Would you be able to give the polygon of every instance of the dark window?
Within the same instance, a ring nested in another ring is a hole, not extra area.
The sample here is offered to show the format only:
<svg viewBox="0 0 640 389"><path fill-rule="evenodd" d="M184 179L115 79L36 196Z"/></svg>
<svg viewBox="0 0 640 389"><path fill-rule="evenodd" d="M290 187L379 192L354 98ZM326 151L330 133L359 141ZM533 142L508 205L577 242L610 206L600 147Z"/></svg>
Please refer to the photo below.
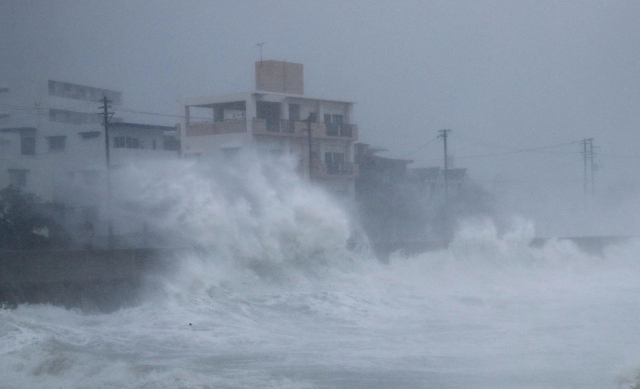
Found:
<svg viewBox="0 0 640 389"><path fill-rule="evenodd" d="M24 169L10 169L8 170L9 176L9 180L10 184L21 187L25 187L27 184L27 176L28 170Z"/></svg>
<svg viewBox="0 0 640 389"><path fill-rule="evenodd" d="M157 143L156 139L153 139L152 142L152 149L155 150L157 149Z"/></svg>
<svg viewBox="0 0 640 389"><path fill-rule="evenodd" d="M66 136L50 136L52 137L47 137L48 141L49 151L51 152L55 152L64 151L66 147Z"/></svg>
<svg viewBox="0 0 640 389"><path fill-rule="evenodd" d="M266 128L268 132L279 132L280 116L280 103L258 101L256 105L257 115L257 119L264 119L266 122Z"/></svg>
<svg viewBox="0 0 640 389"><path fill-rule="evenodd" d="M120 136L122 137L115 137L113 138L114 142L114 148L120 148L137 149L141 148L141 145L138 138L128 137Z"/></svg>
<svg viewBox="0 0 640 389"><path fill-rule="evenodd" d="M114 143L113 147L116 148L124 148L125 146L125 137L114 137L113 139Z"/></svg>
<svg viewBox="0 0 640 389"><path fill-rule="evenodd" d="M79 134L82 138L83 139L89 139L96 138L100 136L100 132L98 131L88 131L84 132L79 132Z"/></svg>
<svg viewBox="0 0 640 389"><path fill-rule="evenodd" d="M344 153L337 153L325 152L325 162L327 166L327 174L341 174L345 169L345 157Z"/></svg>
<svg viewBox="0 0 640 389"><path fill-rule="evenodd" d="M136 138L130 137L126 137L126 148L134 149L138 149L139 147L139 140Z"/></svg>
<svg viewBox="0 0 640 389"><path fill-rule="evenodd" d="M300 121L300 105L298 104L289 104L289 120L294 121Z"/></svg>
<svg viewBox="0 0 640 389"><path fill-rule="evenodd" d="M21 137L21 154L24 155L36 155L36 138L34 137L28 137L25 136Z"/></svg>
<svg viewBox="0 0 640 389"><path fill-rule="evenodd" d="M164 144L163 146L164 150L171 151L176 151L180 150L180 140L175 138L176 137L164 137Z"/></svg>

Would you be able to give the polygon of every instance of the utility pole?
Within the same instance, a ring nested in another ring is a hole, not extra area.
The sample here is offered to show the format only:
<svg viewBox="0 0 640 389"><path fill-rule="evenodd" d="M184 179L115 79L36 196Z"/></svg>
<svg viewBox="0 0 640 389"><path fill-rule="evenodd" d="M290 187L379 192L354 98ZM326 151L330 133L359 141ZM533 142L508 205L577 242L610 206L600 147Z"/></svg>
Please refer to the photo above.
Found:
<svg viewBox="0 0 640 389"><path fill-rule="evenodd" d="M585 138L581 143L583 147L583 189L585 197L588 195L588 184L589 180L588 171L588 166L590 167L591 194L594 195L595 193L595 176L594 171L595 171L593 138Z"/></svg>
<svg viewBox="0 0 640 389"><path fill-rule="evenodd" d="M589 138L590 148L590 158L591 178L591 184L592 196L596 195L595 194L595 178L594 173L595 169L594 160L594 153L593 138Z"/></svg>
<svg viewBox="0 0 640 389"><path fill-rule="evenodd" d="M583 172L584 170L583 179L583 191L586 198L587 195L587 186L588 188L587 179L587 139L584 139L581 143L583 146Z"/></svg>
<svg viewBox="0 0 640 389"><path fill-rule="evenodd" d="M111 217L111 196L110 157L109 130L109 123L113 113L108 110L113 107L109 105L113 101L109 100L104 96L102 100L103 104L100 108L103 109L103 123L105 131L105 145L106 167L107 195L108 232L108 245L110 249L114 249L114 244L113 223Z"/></svg>
<svg viewBox="0 0 640 389"><path fill-rule="evenodd" d="M309 167L309 181L312 181L313 166L312 163L312 133L311 124L313 120L315 123L315 113L310 113L306 121L307 121L308 143L308 155L309 161L308 159Z"/></svg>
<svg viewBox="0 0 640 389"><path fill-rule="evenodd" d="M267 42L260 42L262 43L258 43L257 46L259 46L260 50L260 61L262 64L263 60L262 51L263 45Z"/></svg>
<svg viewBox="0 0 640 389"><path fill-rule="evenodd" d="M445 200L445 205L449 204L448 203L448 167L447 139L448 135L448 133L452 130L448 129L444 129L439 131L440 133L439 137L442 137L444 141L444 178Z"/></svg>

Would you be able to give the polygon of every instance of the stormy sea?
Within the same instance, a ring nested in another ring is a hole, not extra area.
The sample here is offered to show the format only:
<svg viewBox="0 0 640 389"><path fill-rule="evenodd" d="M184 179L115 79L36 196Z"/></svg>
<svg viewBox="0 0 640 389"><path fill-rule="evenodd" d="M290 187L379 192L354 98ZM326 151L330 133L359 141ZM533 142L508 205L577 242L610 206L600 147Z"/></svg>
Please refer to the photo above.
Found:
<svg viewBox="0 0 640 389"><path fill-rule="evenodd" d="M172 260L171 271L148 275L144 292L132 303L108 314L46 305L28 305L0 309L0 388L521 388L634 388L640 362L640 241L607 247L602 255L588 255L569 242L551 240L541 247L529 247L535 227L527 220L515 220L508 231L499 231L489 219L463 223L448 248L417 255L392 254L387 264L373 256L365 237L354 239L354 225L347 210L319 188L300 182L293 166L277 167L254 162L209 172L180 163L158 169L130 168L125 188L131 208L147 215L157 230L198 249Z"/></svg>

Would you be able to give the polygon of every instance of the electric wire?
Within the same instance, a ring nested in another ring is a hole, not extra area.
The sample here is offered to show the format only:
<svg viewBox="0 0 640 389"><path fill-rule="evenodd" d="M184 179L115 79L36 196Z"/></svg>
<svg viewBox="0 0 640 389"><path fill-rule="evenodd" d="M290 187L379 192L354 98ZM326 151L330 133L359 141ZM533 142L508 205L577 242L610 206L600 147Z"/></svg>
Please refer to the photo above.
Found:
<svg viewBox="0 0 640 389"><path fill-rule="evenodd" d="M438 140L438 137L435 138L420 146L414 150L407 154L402 157L402 159L404 159L422 149Z"/></svg>

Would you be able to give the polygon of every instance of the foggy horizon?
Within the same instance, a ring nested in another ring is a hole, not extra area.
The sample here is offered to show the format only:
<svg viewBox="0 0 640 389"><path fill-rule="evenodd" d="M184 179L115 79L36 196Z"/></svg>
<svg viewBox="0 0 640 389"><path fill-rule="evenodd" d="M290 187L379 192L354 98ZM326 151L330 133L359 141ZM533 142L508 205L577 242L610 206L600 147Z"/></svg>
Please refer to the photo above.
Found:
<svg viewBox="0 0 640 389"><path fill-rule="evenodd" d="M304 64L305 96L355 101L355 122L360 128L358 141L386 150L380 156L413 160L409 167L442 166L442 142L436 138L440 129L451 129L448 146L455 167L468 168L469 177L498 195L502 191L523 203L511 206L528 217L541 211L532 207L567 209L582 195L583 176L581 140L593 137L596 150L595 196L601 208L625 206L638 192L640 181L633 173L639 169L640 119L640 57L639 4L595 1L569 1L560 3L493 1L474 2L454 1L348 2L338 1L298 3L294 1L225 2L209 1L134 3L119 1L98 3L75 0L60 0L44 3L25 3L13 0L0 5L0 33L2 40L0 79L18 75L44 77L122 91L124 109L179 116L179 99L254 90L254 63L260 59L259 43L263 43L263 58ZM180 118L123 112L119 115L133 122L174 125ZM558 226L551 235L573 234L572 229ZM632 219L624 229L634 233L638 223Z"/></svg>

